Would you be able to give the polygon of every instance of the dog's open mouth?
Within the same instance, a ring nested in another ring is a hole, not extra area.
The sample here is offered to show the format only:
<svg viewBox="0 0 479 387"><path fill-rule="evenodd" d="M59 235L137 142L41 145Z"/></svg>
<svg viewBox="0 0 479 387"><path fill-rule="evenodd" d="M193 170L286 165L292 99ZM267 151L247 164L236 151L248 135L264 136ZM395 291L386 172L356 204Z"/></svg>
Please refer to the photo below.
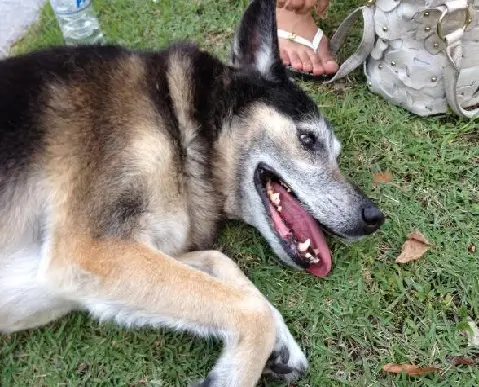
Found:
<svg viewBox="0 0 479 387"><path fill-rule="evenodd" d="M296 263L314 275L320 277L326 276L331 269L332 263L331 253L328 247L321 225L309 212L286 183L277 175L264 165L259 165L255 177L258 190L269 215L272 226L286 251Z"/></svg>

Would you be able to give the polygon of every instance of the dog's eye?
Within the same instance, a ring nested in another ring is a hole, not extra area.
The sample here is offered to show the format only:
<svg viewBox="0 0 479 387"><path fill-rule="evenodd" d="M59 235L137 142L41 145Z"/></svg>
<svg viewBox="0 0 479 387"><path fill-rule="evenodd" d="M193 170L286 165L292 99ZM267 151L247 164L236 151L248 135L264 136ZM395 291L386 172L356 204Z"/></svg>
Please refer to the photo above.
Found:
<svg viewBox="0 0 479 387"><path fill-rule="evenodd" d="M306 147L310 149L312 149L316 143L317 141L317 139L315 135L311 133L303 133L299 135L299 138L302 144Z"/></svg>

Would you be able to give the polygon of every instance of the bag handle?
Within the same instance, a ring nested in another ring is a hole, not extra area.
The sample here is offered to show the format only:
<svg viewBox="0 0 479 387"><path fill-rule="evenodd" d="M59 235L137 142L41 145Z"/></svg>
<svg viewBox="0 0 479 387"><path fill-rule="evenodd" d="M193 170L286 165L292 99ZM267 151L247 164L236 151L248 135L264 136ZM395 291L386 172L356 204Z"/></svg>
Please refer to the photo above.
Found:
<svg viewBox="0 0 479 387"><path fill-rule="evenodd" d="M446 55L450 63L451 64L444 69L444 77L446 93L446 98L449 105L456 114L468 118L475 118L479 117L479 106L468 110L461 106L458 100L458 82L461 69L462 55L462 46L461 42L466 28L470 21L471 14L467 2L457 0L450 3L459 3L457 7L453 7L448 3L446 3L446 7L442 6L435 9L443 11L441 17L438 23L438 27L446 14L458 10L467 10L464 26L462 29L458 29L444 36L440 36L446 43Z"/></svg>
<svg viewBox="0 0 479 387"><path fill-rule="evenodd" d="M454 69L449 68L445 70L445 78L446 98L448 102L453 111L460 116L472 119L475 118L479 118L479 107L467 110L460 105L458 101L458 93L457 86L459 75L459 71L455 71Z"/></svg>
<svg viewBox="0 0 479 387"><path fill-rule="evenodd" d="M461 53L462 49L460 42L460 40L452 45L448 46L446 50L448 53L448 57L452 65L446 67L444 70L444 77L446 93L446 98L449 105L456 114L468 118L479 118L479 106L471 109L466 109L459 104L458 97L459 91L457 86L460 72L457 61L452 59L458 54L452 55L451 53L454 49ZM463 56L459 53L459 57Z"/></svg>
<svg viewBox="0 0 479 387"><path fill-rule="evenodd" d="M330 41L330 46L331 54L335 57L347 36L349 31L361 14L363 18L363 33L361 42L354 54L353 54L343 62L333 78L324 83L331 83L346 76L354 70L364 62L374 47L375 39L374 9L372 1L368 5L359 7L349 14L340 25Z"/></svg>

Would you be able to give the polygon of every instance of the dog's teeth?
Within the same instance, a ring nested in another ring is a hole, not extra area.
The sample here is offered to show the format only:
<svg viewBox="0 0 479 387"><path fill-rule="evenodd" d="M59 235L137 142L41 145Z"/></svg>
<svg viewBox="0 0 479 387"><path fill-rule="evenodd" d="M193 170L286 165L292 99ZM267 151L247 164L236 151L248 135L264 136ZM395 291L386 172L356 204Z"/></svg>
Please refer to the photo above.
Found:
<svg viewBox="0 0 479 387"><path fill-rule="evenodd" d="M277 209L278 212L281 212L282 210L282 206L278 206Z"/></svg>
<svg viewBox="0 0 479 387"><path fill-rule="evenodd" d="M320 261L319 258L313 256L309 253L307 253L304 255L305 257L308 261L308 262L312 264L317 263Z"/></svg>
<svg viewBox="0 0 479 387"><path fill-rule="evenodd" d="M299 242L297 246L299 251L302 252L306 252L310 246L310 239L307 239L307 240L303 242Z"/></svg>
<svg viewBox="0 0 479 387"><path fill-rule="evenodd" d="M278 193L272 193L274 194L270 195L270 198L274 205L279 206L280 202L280 194Z"/></svg>
<svg viewBox="0 0 479 387"><path fill-rule="evenodd" d="M291 188L285 183L286 182L280 181L280 184L288 191L286 192L291 192Z"/></svg>
<svg viewBox="0 0 479 387"><path fill-rule="evenodd" d="M319 254L319 249L313 249L314 255L311 257L310 262L313 263L318 263L320 260L318 256Z"/></svg>

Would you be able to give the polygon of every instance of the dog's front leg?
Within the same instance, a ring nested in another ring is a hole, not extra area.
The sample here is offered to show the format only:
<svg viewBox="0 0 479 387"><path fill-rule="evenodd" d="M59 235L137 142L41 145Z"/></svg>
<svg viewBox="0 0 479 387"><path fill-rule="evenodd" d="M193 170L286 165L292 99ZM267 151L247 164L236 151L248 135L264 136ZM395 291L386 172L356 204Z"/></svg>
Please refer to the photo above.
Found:
<svg viewBox="0 0 479 387"><path fill-rule="evenodd" d="M209 274L223 281L241 288L248 292L256 293L258 297L265 300L269 304L274 315L276 330L276 339L273 352L268 361L264 373L271 374L275 377L290 380L296 379L304 374L307 368L308 364L305 356L293 337L285 323L282 316L278 310L272 306L248 278L244 274L240 269L230 258L218 251L200 251L196 252L191 252L178 257L180 261Z"/></svg>
<svg viewBox="0 0 479 387"><path fill-rule="evenodd" d="M268 303L254 291L221 280L155 251L135 241L107 239L94 240L69 234L59 236L53 240L41 274L45 281L45 285L49 285L64 297L75 301L100 319L108 318L129 326L141 325L166 326L190 331L204 336L213 335L224 339L224 351L204 384L213 387L251 387L255 386L273 349L276 335L275 317Z"/></svg>

